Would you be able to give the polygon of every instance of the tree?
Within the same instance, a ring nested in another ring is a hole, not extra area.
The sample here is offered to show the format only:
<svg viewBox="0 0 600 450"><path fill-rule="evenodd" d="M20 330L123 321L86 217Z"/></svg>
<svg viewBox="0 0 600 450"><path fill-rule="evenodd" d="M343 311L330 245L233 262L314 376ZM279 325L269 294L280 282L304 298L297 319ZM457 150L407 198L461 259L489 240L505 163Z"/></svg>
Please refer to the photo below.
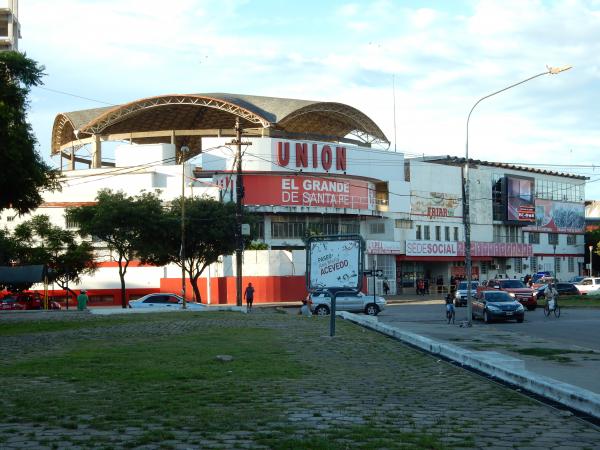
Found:
<svg viewBox="0 0 600 450"><path fill-rule="evenodd" d="M22 223L15 228L14 235L15 240L21 244L19 251L19 258L22 263L29 264L42 264L48 266L48 281L57 283L60 288L75 296L75 292L68 288L69 283L80 283L80 277L85 274L93 274L98 267L94 261L93 246L87 242L78 242L75 233L52 224L48 216L44 215L38 215L27 221Z"/></svg>
<svg viewBox="0 0 600 450"><path fill-rule="evenodd" d="M236 249L235 216L235 203L222 203L214 199L203 197L185 198L185 254L184 269L191 283L196 301L201 302L201 296L197 280L209 264L215 263L220 255L233 253ZM163 227L166 233L163 239L164 247L155 256L153 260L156 263L173 263L181 267L181 199L176 199L171 202L167 211L169 226Z"/></svg>
<svg viewBox="0 0 600 450"><path fill-rule="evenodd" d="M129 196L122 192L114 192L108 189L99 192L96 198L97 202L95 205L70 208L67 212L68 217L78 223L80 227L79 233L83 236L94 236L105 242L111 252L111 256L118 264L121 287L121 303L123 308L127 308L125 276L130 262L136 258L151 260L159 257L153 256L162 245L162 227L165 219L161 202L157 195L152 193L144 193L136 197Z"/></svg>
<svg viewBox="0 0 600 450"><path fill-rule="evenodd" d="M51 169L43 160L35 148L37 142L30 125L26 120L26 111L29 105L27 99L31 86L40 85L44 68L20 52L0 52L0 166L4 172L0 180L0 211L7 208L12 208L22 214L36 208L42 201L40 190L56 190L60 188L57 171Z"/></svg>

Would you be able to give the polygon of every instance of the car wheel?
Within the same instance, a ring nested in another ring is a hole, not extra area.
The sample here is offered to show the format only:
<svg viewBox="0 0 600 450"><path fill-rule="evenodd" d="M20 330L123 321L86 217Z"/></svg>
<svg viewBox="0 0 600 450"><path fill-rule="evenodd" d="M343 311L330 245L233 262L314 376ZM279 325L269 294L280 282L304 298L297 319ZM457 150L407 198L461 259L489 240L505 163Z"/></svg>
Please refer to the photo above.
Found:
<svg viewBox="0 0 600 450"><path fill-rule="evenodd" d="M488 324L491 323L491 319L488 314L488 312L489 311L485 310L483 316L483 318L484 322Z"/></svg>
<svg viewBox="0 0 600 450"><path fill-rule="evenodd" d="M521 318L517 318L517 323L523 323L524 319L522 316Z"/></svg>
<svg viewBox="0 0 600 450"><path fill-rule="evenodd" d="M325 316L330 314L330 311L328 307L324 305L318 305L315 310L315 314L319 316Z"/></svg>
<svg viewBox="0 0 600 450"><path fill-rule="evenodd" d="M372 303L371 303L367 305L365 309L365 314L373 316L376 316L379 312L379 307L376 305Z"/></svg>

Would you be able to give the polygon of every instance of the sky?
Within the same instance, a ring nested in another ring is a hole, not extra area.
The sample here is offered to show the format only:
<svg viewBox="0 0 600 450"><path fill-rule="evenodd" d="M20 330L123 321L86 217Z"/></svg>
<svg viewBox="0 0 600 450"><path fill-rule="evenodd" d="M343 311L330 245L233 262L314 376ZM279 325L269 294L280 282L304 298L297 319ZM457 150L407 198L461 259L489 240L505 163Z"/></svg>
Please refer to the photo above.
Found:
<svg viewBox="0 0 600 450"><path fill-rule="evenodd" d="M340 102L360 109L376 122L391 142L390 151L402 152L408 157L420 155L465 156L466 124L469 111L480 98L545 71L547 67L574 66L561 74L541 76L482 101L473 111L469 125L469 157L477 159L523 165L587 176L586 200L600 199L600 0L480 0L424 1L362 0L357 2L317 0L290 1L210 0L20 0L21 37L18 49L45 66L44 86L32 89L29 119L38 139L40 153L56 168L61 161L49 158L52 124L57 113L123 103L161 94L222 92Z"/></svg>

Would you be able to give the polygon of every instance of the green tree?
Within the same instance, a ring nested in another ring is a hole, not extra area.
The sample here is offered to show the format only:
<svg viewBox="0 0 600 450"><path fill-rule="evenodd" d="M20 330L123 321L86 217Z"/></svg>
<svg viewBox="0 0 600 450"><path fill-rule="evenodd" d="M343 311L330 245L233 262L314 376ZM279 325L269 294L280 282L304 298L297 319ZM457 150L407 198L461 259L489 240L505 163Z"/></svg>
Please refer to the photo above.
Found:
<svg viewBox="0 0 600 450"><path fill-rule="evenodd" d="M198 278L210 264L217 262L219 256L233 253L236 249L235 216L235 203L222 203L214 199L203 197L185 198L185 254L184 269L191 283L196 301L201 302L201 296L198 284ZM162 241L164 245L153 261L157 263L173 263L181 267L181 198L172 201L167 211L169 226L163 227L166 233Z"/></svg>
<svg viewBox="0 0 600 450"><path fill-rule="evenodd" d="M0 165L4 174L0 178L0 211L10 207L21 213L25 213L37 207L42 201L41 190L56 190L60 188L57 171L51 169L43 160L35 148L37 142L30 125L26 119L26 111L29 105L27 99L31 86L40 85L44 68L20 52L0 52Z"/></svg>
<svg viewBox="0 0 600 450"><path fill-rule="evenodd" d="M75 284L80 283L82 275L94 273L98 266L94 261L93 247L89 242L78 242L75 233L52 224L48 216L44 215L38 215L16 227L14 231L14 239L21 244L18 251L20 262L27 264L42 264L48 266L48 281L57 283L60 288L75 296L75 292L68 287L69 283Z"/></svg>
<svg viewBox="0 0 600 450"><path fill-rule="evenodd" d="M127 308L125 276L130 263L137 258L144 260L159 260L162 253L158 251L165 245L161 242L165 217L160 199L155 193L143 193L138 196L129 196L122 192L114 192L107 189L99 192L96 198L97 204L68 209L67 214L70 219L78 223L80 227L79 233L83 236L94 236L105 242L111 252L111 256L118 264L121 287L121 303L123 308Z"/></svg>

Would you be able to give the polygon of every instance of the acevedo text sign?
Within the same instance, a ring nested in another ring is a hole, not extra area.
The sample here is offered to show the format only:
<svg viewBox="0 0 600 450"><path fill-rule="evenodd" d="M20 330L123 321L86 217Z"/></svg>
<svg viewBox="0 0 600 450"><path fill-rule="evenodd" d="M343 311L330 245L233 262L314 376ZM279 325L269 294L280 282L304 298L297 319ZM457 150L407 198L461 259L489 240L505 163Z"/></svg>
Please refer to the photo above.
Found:
<svg viewBox="0 0 600 450"><path fill-rule="evenodd" d="M307 286L309 290L321 289L344 288L356 290L360 288L362 277L362 238L357 237L332 237L330 241L325 237L311 238L308 246L309 254L307 260Z"/></svg>

